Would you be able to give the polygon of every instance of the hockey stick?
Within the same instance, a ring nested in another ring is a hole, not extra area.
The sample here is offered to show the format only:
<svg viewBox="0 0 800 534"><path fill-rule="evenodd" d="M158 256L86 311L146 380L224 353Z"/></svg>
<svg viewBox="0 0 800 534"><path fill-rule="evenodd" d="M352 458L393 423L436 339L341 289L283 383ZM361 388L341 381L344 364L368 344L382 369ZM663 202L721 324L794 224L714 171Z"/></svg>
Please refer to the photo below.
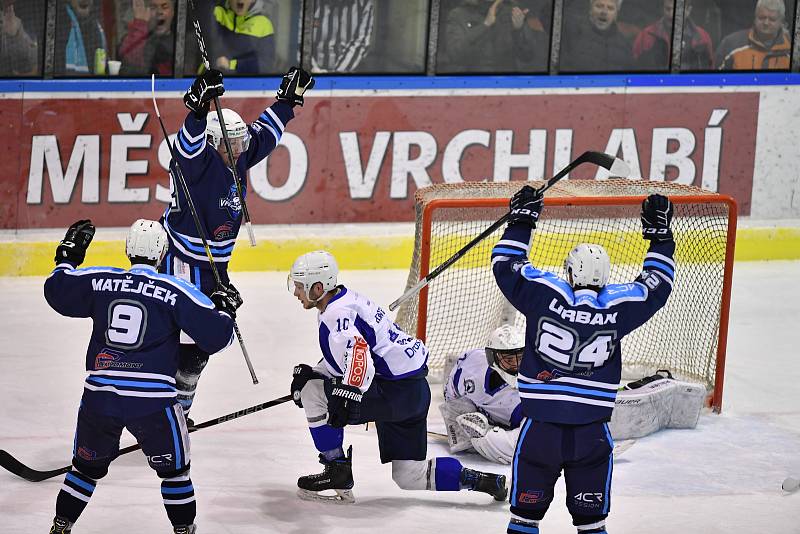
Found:
<svg viewBox="0 0 800 534"><path fill-rule="evenodd" d="M219 97L215 96L214 99L215 106L230 166L229 167L233 174L236 190L242 209L245 226L247 230L250 243L251 246L256 247L256 242L242 188L235 160L234 160L231 146L221 108ZM198 45L204 65L208 71L211 67L206 46L203 38L196 8L193 0L189 0L189 4L193 15L193 26Z"/></svg>
<svg viewBox="0 0 800 534"><path fill-rule="evenodd" d="M435 278L461 258L475 246L494 232L507 221L510 214L506 214L473 239L447 260L406 291L396 300L389 305L389 310L393 311L401 304L412 297L425 287ZM631 172L629 166L622 160L601 152L587 151L569 164L557 174L551 178L538 191L543 193L581 164L586 163L592 163L608 170L616 176L625 177Z"/></svg>
<svg viewBox="0 0 800 534"><path fill-rule="evenodd" d="M175 172L173 176L180 184L189 205L189 207L196 229L204 247L217 287L220 288L224 287L209 247L205 234L200 223L198 215L186 182L172 144L169 140L169 136L163 122L157 102L155 92L155 75L151 76L151 88L152 98L156 114L173 161L175 162ZM258 380L256 375L238 325L234 318L233 326L252 380L253 384L258 384Z"/></svg>
<svg viewBox="0 0 800 534"><path fill-rule="evenodd" d="M0 466L15 475L31 482L39 482L66 473L71 469L71 465L48 471L42 471L31 468L22 463L5 450L0 450ZM190 433L251 414L292 400L291 394L259 404L210 420L200 423L188 429ZM119 450L118 456L138 450L142 447L138 443Z"/></svg>

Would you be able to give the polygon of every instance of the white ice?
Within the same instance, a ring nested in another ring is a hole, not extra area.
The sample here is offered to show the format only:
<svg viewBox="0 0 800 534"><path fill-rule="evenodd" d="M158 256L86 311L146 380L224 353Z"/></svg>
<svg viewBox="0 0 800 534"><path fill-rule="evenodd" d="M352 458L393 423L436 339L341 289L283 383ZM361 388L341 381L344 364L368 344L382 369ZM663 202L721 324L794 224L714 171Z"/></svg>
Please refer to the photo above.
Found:
<svg viewBox="0 0 800 534"><path fill-rule="evenodd" d="M696 430L666 430L638 441L615 464L609 533L800 533L800 493L786 494L780 490L784 477L800 475L800 355L798 337L800 330L800 261L736 264L722 415L704 414ZM301 411L288 403L192 434L192 478L197 492L199 534L304 533L504 532L508 517L507 504L494 503L484 494L412 492L400 491L391 480L389 467L379 464L375 431L349 427L345 440L354 446L355 506L302 502L295 495L297 477L320 469ZM82 388L84 356L90 321L61 317L48 307L42 296L43 278L0 278L2 305L0 331L0 446L34 468L53 469L69 463L75 419ZM238 321L261 383L253 387L237 345L214 357L203 375L192 416L201 422L286 394L293 364L316 361L319 357L314 312L305 312L285 289L285 273L233 273L235 281L246 300ZM114 532L139 533L172 532L160 500L159 482L139 451L116 460L72 532L79 534ZM43 533L49 528L62 476L41 483L29 483L0 470L0 532ZM343 282L387 305L403 291L405 271L351 271L341 274ZM540 527L543 534L575 532L564 506L564 489L560 480L555 501ZM460 456L464 464L488 470L510 471L469 454ZM431 442L429 456L446 454L442 445ZM432 427L440 424L437 409L430 410ZM131 436L124 434L122 446L132 443Z"/></svg>

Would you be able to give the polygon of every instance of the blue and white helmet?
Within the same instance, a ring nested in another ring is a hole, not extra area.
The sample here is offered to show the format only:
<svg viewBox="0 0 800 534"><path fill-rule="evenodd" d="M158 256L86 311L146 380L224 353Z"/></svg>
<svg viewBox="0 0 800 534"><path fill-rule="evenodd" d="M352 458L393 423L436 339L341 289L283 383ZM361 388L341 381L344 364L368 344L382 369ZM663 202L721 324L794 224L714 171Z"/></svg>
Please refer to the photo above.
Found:
<svg viewBox="0 0 800 534"><path fill-rule="evenodd" d="M610 272L610 260L608 254L602 246L597 244L579 244L570 251L565 261L564 267L567 278L573 287L603 287L607 284Z"/></svg>

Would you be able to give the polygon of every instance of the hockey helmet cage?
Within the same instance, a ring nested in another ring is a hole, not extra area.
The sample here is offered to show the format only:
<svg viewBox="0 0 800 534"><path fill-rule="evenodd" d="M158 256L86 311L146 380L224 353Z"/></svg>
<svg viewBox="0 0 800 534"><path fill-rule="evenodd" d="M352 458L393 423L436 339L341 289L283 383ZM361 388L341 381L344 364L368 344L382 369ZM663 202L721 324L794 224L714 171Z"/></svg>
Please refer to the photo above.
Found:
<svg viewBox="0 0 800 534"><path fill-rule="evenodd" d="M153 265L158 267L166 254L168 249L168 240L167 233L159 222L145 219L137 219L130 228L126 240L126 255L130 259L132 264L139 263L144 263Z"/></svg>
<svg viewBox="0 0 800 534"><path fill-rule="evenodd" d="M223 107L222 112L228 137L234 151L240 153L246 151L249 145L250 135L247 125L238 113L233 110ZM218 148L223 138L222 130L220 126L219 118L216 113L209 113L207 120L206 134L208 141L214 148Z"/></svg>
<svg viewBox="0 0 800 534"><path fill-rule="evenodd" d="M580 287L592 287L601 288L605 286L608 281L610 270L610 260L606 251L601 245L583 243L573 248L567 256L564 265L565 273L573 288Z"/></svg>
<svg viewBox="0 0 800 534"><path fill-rule="evenodd" d="M485 350L488 365L502 377L511 387L517 387L517 374L524 350L525 342L524 332L514 325L504 324L494 330L490 335L486 345Z"/></svg>
<svg viewBox="0 0 800 534"><path fill-rule="evenodd" d="M323 295L336 287L339 269L335 259L329 252L320 250L306 253L298 257L293 264L289 273L287 286L290 293L294 293L295 287L295 282L302 284L306 295L310 300L310 291L313 285L318 282L322 284L323 291Z"/></svg>

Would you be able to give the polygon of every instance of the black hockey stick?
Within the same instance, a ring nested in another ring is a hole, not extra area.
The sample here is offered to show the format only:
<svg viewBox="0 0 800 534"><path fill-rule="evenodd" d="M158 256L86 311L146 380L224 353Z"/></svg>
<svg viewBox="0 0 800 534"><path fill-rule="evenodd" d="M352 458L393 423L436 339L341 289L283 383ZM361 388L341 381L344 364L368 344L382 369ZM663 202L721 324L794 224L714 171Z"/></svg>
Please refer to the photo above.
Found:
<svg viewBox="0 0 800 534"><path fill-rule="evenodd" d="M152 98L156 114L172 158L175 164L175 172L173 178L180 184L189 205L189 207L196 229L204 247L217 287L221 289L223 285L207 241L205 234L200 223L198 215L186 182L172 144L169 140L169 136L161 117L156 98L155 91L155 75L151 76L151 88ZM237 322L233 319L233 326L247 366L250 373L253 384L258 384L258 380L256 375Z"/></svg>
<svg viewBox="0 0 800 534"><path fill-rule="evenodd" d="M22 463L5 450L0 450L0 466L15 475L31 482L40 482L66 473L71 469L71 465L48 471L42 471L31 468ZM228 421L278 405L292 400L291 394L259 404L210 420L200 423L188 429L190 433ZM138 450L142 447L138 443L119 450L118 456Z"/></svg>
<svg viewBox="0 0 800 534"><path fill-rule="evenodd" d="M389 305L389 310L393 311L401 304L412 297L448 268L461 258L475 246L489 236L507 221L510 214L506 214L486 229L444 262L413 286L405 291L400 297ZM616 176L625 177L631 172L629 166L622 160L601 152L587 151L569 164L557 174L548 180L539 190L542 194L562 178L583 163L592 163L608 170Z"/></svg>
<svg viewBox="0 0 800 534"><path fill-rule="evenodd" d="M244 222L247 230L250 243L251 246L256 246L256 242L252 227L250 218L236 165L222 112L222 108L219 101L219 97L215 96L214 99L215 106L229 162L229 168L233 174L236 191L238 197L242 208ZM202 34L197 11L193 0L189 0L189 4L193 15L193 26L198 45L205 68L209 70L211 67L207 50Z"/></svg>

